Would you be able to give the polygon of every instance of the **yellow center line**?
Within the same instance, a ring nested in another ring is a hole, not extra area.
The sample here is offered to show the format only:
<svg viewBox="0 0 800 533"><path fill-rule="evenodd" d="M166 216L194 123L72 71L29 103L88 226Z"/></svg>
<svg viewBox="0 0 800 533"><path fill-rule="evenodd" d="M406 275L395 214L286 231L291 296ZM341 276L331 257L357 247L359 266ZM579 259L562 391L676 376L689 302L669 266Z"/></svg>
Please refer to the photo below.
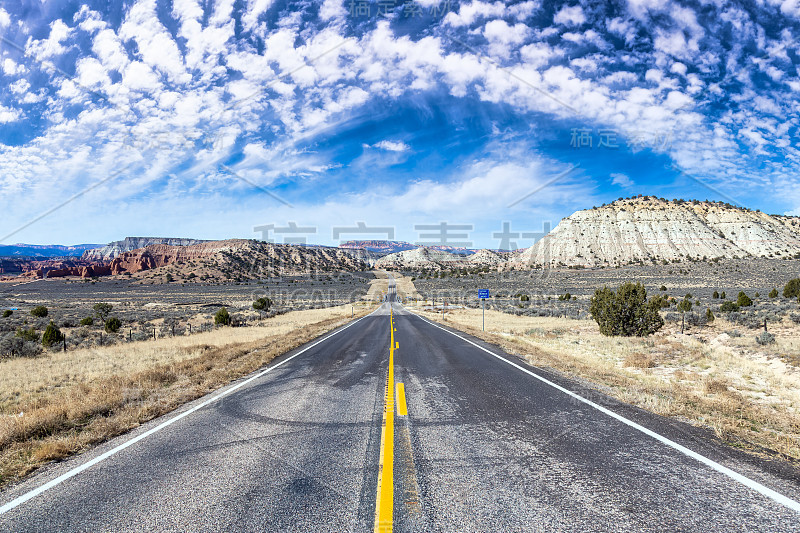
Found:
<svg viewBox="0 0 800 533"><path fill-rule="evenodd" d="M393 503L394 497L393 486L394 426L394 384L393 355L395 348L393 314L390 310L390 349L387 382L383 419L378 484L376 501L375 532L391 532L393 528Z"/></svg>
<svg viewBox="0 0 800 533"><path fill-rule="evenodd" d="M398 382L396 386L397 388L397 412L398 416L407 416L407 407L404 388L404 383Z"/></svg>

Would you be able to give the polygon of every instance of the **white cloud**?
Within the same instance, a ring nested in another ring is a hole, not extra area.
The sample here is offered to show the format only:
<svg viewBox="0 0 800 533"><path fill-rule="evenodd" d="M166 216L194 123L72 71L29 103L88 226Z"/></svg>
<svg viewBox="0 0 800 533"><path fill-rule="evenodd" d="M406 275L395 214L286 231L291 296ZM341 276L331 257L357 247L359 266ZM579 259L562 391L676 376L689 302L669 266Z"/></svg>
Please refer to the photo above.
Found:
<svg viewBox="0 0 800 533"><path fill-rule="evenodd" d="M448 13L444 20L445 24L457 27L464 26L470 26L477 20L481 18L494 17L498 17L503 15L505 11L505 6L502 2L488 3L478 0L474 0L468 4L461 4L457 13L453 12Z"/></svg>
<svg viewBox="0 0 800 533"><path fill-rule="evenodd" d="M0 8L0 29L3 29L9 26L11 21L8 12L6 11L2 8Z"/></svg>
<svg viewBox="0 0 800 533"><path fill-rule="evenodd" d="M621 186L622 187L630 187L634 185L633 181L630 177L625 174L621 173L611 173L610 176L612 179L612 184Z"/></svg>
<svg viewBox="0 0 800 533"><path fill-rule="evenodd" d="M21 114L20 110L0 105L0 123L4 123L15 122L21 118Z"/></svg>
<svg viewBox="0 0 800 533"><path fill-rule="evenodd" d="M586 17L582 8L579 4L575 6L565 6L555 14L553 23L568 26L572 26L584 24L586 21Z"/></svg>
<svg viewBox="0 0 800 533"><path fill-rule="evenodd" d="M395 152L404 152L410 150L410 146L405 143L400 141L383 140L373 145L363 145L366 147L378 148L384 150Z"/></svg>
<svg viewBox="0 0 800 533"><path fill-rule="evenodd" d="M63 54L66 50L62 43L68 39L73 34L73 29L69 27L61 20L57 19L50 24L51 31L47 39L39 40L35 41L30 38L26 46L26 53L33 55L40 62L57 55Z"/></svg>
<svg viewBox="0 0 800 533"><path fill-rule="evenodd" d="M347 15L347 10L344 5L344 0L325 0L320 8L319 16L322 20L326 21L342 19Z"/></svg>
<svg viewBox="0 0 800 533"><path fill-rule="evenodd" d="M242 22L245 29L252 31L258 23L258 18L270 8L274 0L249 0L246 13L242 17Z"/></svg>

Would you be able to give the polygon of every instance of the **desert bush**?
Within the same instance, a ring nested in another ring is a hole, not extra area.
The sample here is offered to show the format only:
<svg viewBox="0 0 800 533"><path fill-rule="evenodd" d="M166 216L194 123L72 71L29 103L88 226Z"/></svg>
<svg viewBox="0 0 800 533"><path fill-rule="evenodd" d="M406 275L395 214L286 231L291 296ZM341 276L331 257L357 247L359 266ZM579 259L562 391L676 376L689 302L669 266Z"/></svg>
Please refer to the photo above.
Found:
<svg viewBox="0 0 800 533"><path fill-rule="evenodd" d="M21 328L21 327L16 330L15 336L24 340L25 341L34 342L38 343L40 339L38 334L33 326L29 329Z"/></svg>
<svg viewBox="0 0 800 533"><path fill-rule="evenodd" d="M725 291L722 291L720 294L719 298L724 300L726 298L726 294Z"/></svg>
<svg viewBox="0 0 800 533"><path fill-rule="evenodd" d="M614 292L606 287L596 290L594 295L591 299L590 314L599 325L601 333L608 336L645 336L656 332L663 326L664 322L659 313L660 304L653 300L648 301L646 289L641 283L625 283Z"/></svg>
<svg viewBox="0 0 800 533"><path fill-rule="evenodd" d="M738 338L742 337L742 333L735 329L725 332L732 338Z"/></svg>
<svg viewBox="0 0 800 533"><path fill-rule="evenodd" d="M41 353L42 349L40 343L26 340L14 334L7 334L0 338L0 354L11 357L33 357Z"/></svg>
<svg viewBox="0 0 800 533"><path fill-rule="evenodd" d="M42 337L42 345L47 348L64 341L64 336L58 327L51 321L45 330Z"/></svg>
<svg viewBox="0 0 800 533"><path fill-rule="evenodd" d="M571 300L571 294L567 292L564 293L566 294L560 295L559 294L558 300L562 301L566 301Z"/></svg>
<svg viewBox="0 0 800 533"><path fill-rule="evenodd" d="M688 299L684 299L677 304L677 309L680 311L685 313L690 311L692 308L692 304Z"/></svg>
<svg viewBox="0 0 800 533"><path fill-rule="evenodd" d="M112 317L105 321L105 331L109 333L117 333L122 325L121 321L117 317Z"/></svg>
<svg viewBox="0 0 800 533"><path fill-rule="evenodd" d="M735 312L739 311L739 305L736 303L730 301L726 301L721 304L720 309L723 312Z"/></svg>
<svg viewBox="0 0 800 533"><path fill-rule="evenodd" d="M762 331L759 335L757 335L755 339L758 345L767 345L775 343L775 336L771 333L766 331Z"/></svg>
<svg viewBox="0 0 800 533"><path fill-rule="evenodd" d="M93 325L94 322L93 317L89 316L86 317L80 320L80 325L84 326L88 326Z"/></svg>
<svg viewBox="0 0 800 533"><path fill-rule="evenodd" d="M783 296L787 298L793 298L800 297L800 278L795 278L787 282L783 290Z"/></svg>
<svg viewBox="0 0 800 533"><path fill-rule="evenodd" d="M753 305L753 300L742 291L739 291L737 298L737 305L740 307L747 307Z"/></svg>
<svg viewBox="0 0 800 533"><path fill-rule="evenodd" d="M268 312L273 303L271 299L265 297L261 297L254 301L252 305L253 309L257 310L260 314L263 312Z"/></svg>
<svg viewBox="0 0 800 533"><path fill-rule="evenodd" d="M223 307L215 314L214 321L216 325L230 325L231 321L231 318L226 308Z"/></svg>
<svg viewBox="0 0 800 533"><path fill-rule="evenodd" d="M2 316L4 317L2 318L7 318L13 315L13 311L9 309L6 310L4 310Z"/></svg>
<svg viewBox="0 0 800 533"><path fill-rule="evenodd" d="M660 288L660 291L667 291L667 287L664 285L663 284Z"/></svg>
<svg viewBox="0 0 800 533"><path fill-rule="evenodd" d="M705 326L708 322L705 314L703 314L692 312L686 312L685 315L686 324L693 326Z"/></svg>
<svg viewBox="0 0 800 533"><path fill-rule="evenodd" d="M48 311L47 307L43 306L40 305L33 308L30 312L31 315L40 318L46 317L48 315Z"/></svg>
<svg viewBox="0 0 800 533"><path fill-rule="evenodd" d="M645 354L638 353L634 353L627 356L624 361L623 365L627 367L642 368L652 368L656 366L655 362L649 355Z"/></svg>
<svg viewBox="0 0 800 533"><path fill-rule="evenodd" d="M773 288L768 294L769 298L774 298L778 297L779 294L777 288Z"/></svg>
<svg viewBox="0 0 800 533"><path fill-rule="evenodd" d="M712 295L712 298L715 299L719 299L720 297L720 296L719 292L715 290Z"/></svg>
<svg viewBox="0 0 800 533"><path fill-rule="evenodd" d="M714 322L715 318L715 316L710 308L707 308L706 313L706 323L710 323Z"/></svg>
<svg viewBox="0 0 800 533"><path fill-rule="evenodd" d="M97 316L101 321L105 322L107 316L109 315L113 308L113 305L108 303L104 303L97 303L93 306L93 310L94 310Z"/></svg>

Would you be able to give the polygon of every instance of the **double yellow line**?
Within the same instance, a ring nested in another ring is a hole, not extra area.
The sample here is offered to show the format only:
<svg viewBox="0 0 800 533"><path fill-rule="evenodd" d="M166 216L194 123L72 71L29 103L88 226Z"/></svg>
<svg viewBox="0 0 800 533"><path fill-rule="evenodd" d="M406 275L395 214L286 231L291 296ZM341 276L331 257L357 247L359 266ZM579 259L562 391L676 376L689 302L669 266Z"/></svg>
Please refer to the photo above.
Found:
<svg viewBox="0 0 800 533"><path fill-rule="evenodd" d="M393 358L396 347L394 332L393 314L390 310L390 346L388 371L381 440L381 445L375 519L375 532L391 532L393 528L393 504L394 498L393 475L394 441L394 411L395 407L394 396L394 379Z"/></svg>

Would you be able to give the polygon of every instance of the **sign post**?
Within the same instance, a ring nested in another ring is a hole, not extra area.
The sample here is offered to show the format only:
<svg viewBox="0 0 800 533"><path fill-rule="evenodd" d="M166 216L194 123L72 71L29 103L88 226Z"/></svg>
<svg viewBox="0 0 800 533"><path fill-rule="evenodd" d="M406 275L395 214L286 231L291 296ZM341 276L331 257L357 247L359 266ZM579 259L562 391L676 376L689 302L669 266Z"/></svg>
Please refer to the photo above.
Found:
<svg viewBox="0 0 800 533"><path fill-rule="evenodd" d="M479 299L481 299L482 305L482 330L485 331L485 300L490 297L488 289L479 289L478 294Z"/></svg>

